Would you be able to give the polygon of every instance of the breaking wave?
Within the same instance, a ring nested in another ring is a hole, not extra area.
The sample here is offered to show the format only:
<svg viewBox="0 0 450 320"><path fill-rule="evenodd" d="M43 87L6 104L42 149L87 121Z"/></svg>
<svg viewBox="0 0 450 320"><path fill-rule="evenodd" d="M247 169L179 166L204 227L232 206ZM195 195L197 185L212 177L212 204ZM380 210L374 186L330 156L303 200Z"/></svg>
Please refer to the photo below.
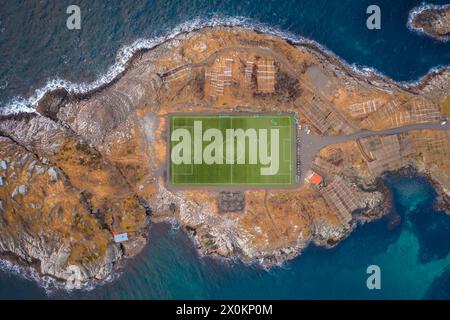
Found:
<svg viewBox="0 0 450 320"><path fill-rule="evenodd" d="M9 272L13 274L17 275L27 280L37 282L48 294L55 288L56 280L52 278L43 276L43 277L39 276L37 272L32 267L27 267L19 266L7 260L0 259L0 272Z"/></svg>
<svg viewBox="0 0 450 320"><path fill-rule="evenodd" d="M0 259L0 272L7 272L18 276L26 280L36 282L45 292L49 296L58 292L59 291L70 292L75 290L69 289L66 287L64 282L59 281L52 277L48 276L43 276L38 273L34 268L30 267L17 265L8 260ZM83 284L78 290L86 291L90 291L98 287L98 285L101 285L109 283L115 280L122 275L121 274L120 270L119 270L100 282L101 281L89 281Z"/></svg>
<svg viewBox="0 0 450 320"><path fill-rule="evenodd" d="M33 95L28 98L20 97L15 97L4 106L0 107L0 115L4 115L20 113L34 113L37 103L47 92L58 89L64 89L71 93L82 94L90 92L113 81L118 76L127 69L128 63L135 53L142 50L148 50L176 37L181 34L201 29L207 27L223 26L248 28L255 31L280 37L290 42L295 45L308 44L313 45L328 55L340 61L346 66L355 72L365 76L375 76L387 79L389 78L378 70L366 66L362 66L355 64L350 64L327 48L323 45L315 41L292 33L287 31L284 31L246 17L217 17L212 19L205 19L197 18L178 25L165 35L149 39L142 38L135 41L130 45L122 47L118 52L116 56L115 63L110 66L105 73L94 81L88 82L75 83L61 78L56 78L50 81L43 87L36 90ZM410 87L417 86L426 75L415 81L409 82L400 82L403 86ZM432 68L429 72L435 72L448 67L448 66Z"/></svg>

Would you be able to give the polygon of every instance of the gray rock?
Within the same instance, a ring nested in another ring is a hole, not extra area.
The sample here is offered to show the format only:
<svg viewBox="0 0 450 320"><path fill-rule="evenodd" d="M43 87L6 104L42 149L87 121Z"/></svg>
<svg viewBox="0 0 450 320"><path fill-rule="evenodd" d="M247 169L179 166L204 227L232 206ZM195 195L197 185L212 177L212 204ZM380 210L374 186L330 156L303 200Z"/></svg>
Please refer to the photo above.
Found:
<svg viewBox="0 0 450 320"><path fill-rule="evenodd" d="M27 194L28 190L28 186L26 185L20 185L18 190L21 195L23 195Z"/></svg>
<svg viewBox="0 0 450 320"><path fill-rule="evenodd" d="M7 170L8 166L8 164L5 160L1 160L0 163L0 169L3 170Z"/></svg>
<svg viewBox="0 0 450 320"><path fill-rule="evenodd" d="M26 185L19 185L21 186L16 186L11 196L14 198L18 195L26 195L28 192L28 186Z"/></svg>
<svg viewBox="0 0 450 320"><path fill-rule="evenodd" d="M23 169L25 165L28 161L30 156L28 153L22 156L17 159L16 164L19 168Z"/></svg>
<svg viewBox="0 0 450 320"><path fill-rule="evenodd" d="M51 181L53 182L58 180L58 174L57 170L53 167L50 167L47 171L48 174L50 178L50 182Z"/></svg>
<svg viewBox="0 0 450 320"><path fill-rule="evenodd" d="M33 160L28 167L28 172L31 174L33 171L35 167L37 161L35 160Z"/></svg>
<svg viewBox="0 0 450 320"><path fill-rule="evenodd" d="M45 171L45 170L42 166L38 165L36 165L34 169L35 173L39 175L44 173Z"/></svg>
<svg viewBox="0 0 450 320"><path fill-rule="evenodd" d="M27 116L3 119L0 122L0 130L3 132L8 132L12 139L22 146L27 146L32 152L39 153L40 157L45 157L49 154L53 154L59 150L66 134L65 128L50 119L35 114ZM17 161L21 163L25 160L21 159ZM43 158L42 161L45 165Z"/></svg>

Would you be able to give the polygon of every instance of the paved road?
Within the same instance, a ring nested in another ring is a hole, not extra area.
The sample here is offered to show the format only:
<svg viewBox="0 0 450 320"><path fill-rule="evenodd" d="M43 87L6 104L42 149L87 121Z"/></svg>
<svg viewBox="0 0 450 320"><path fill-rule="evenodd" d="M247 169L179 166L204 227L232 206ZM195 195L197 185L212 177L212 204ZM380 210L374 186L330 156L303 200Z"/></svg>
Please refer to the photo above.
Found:
<svg viewBox="0 0 450 320"><path fill-rule="evenodd" d="M317 153L323 148L329 145L351 141L366 137L382 135L399 134L405 132L416 130L422 130L429 129L433 130L450 131L450 122L443 126L439 123L427 123L423 124L415 124L402 127L378 131L370 131L364 130L351 135L331 136L319 136L312 133L308 135L303 130L299 133L300 145L300 168L301 172L300 183L302 183L305 177L306 172L310 169L311 164Z"/></svg>

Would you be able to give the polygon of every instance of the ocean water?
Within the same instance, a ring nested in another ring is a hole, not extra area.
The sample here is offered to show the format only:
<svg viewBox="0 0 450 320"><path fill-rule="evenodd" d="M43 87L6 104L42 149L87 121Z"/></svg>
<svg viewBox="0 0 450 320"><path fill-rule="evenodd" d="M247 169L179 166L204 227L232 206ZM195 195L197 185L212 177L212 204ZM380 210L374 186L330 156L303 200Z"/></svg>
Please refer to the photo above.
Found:
<svg viewBox="0 0 450 320"><path fill-rule="evenodd" d="M366 7L374 1L363 0L265 1L263 6L260 1L141 1L77 1L82 11L82 31L66 30L66 8L72 1L38 1L0 0L0 107L4 111L14 106L24 107L36 91L55 79L65 79L63 83L85 88L97 80L113 75L129 52L129 46L151 46L174 32L209 23L243 24L261 29L276 31L297 39L305 37L316 41L349 63L373 68L399 81L415 81L435 67L450 65L450 43L443 43L411 31L406 26L408 12L422 2L377 0L382 12L382 30L370 31L365 27ZM32 279L33 275L22 268L20 276L4 263L0 263L0 299L19 298L49 299L62 298L106 299L111 298L138 299L188 298L196 299L209 298L366 299L419 298L450 299L450 217L433 209L436 193L424 178L390 176L385 179L394 195L393 215L400 215L401 223L393 228L388 217L360 227L334 249L329 250L311 246L299 257L278 268L265 271L258 267L209 258L200 258L187 235L166 225L153 225L148 247L137 258L129 262L118 279L90 291L65 292L58 290L47 292ZM368 290L366 286L366 267L372 264L380 265L382 290ZM441 5L447 1L431 1Z"/></svg>
<svg viewBox="0 0 450 320"><path fill-rule="evenodd" d="M130 47L150 47L177 32L215 23L239 24L283 34L297 40L303 37L317 41L350 64L373 68L399 81L414 81L425 75L431 68L450 65L450 42L444 43L409 30L407 24L409 11L422 3L416 0L402 0L398 1L380 0L376 2L380 7L382 18L381 30L367 30L366 25L366 8L374 2L370 0L266 0L262 6L261 1L239 0L198 0L192 1L166 0L146 1L142 0L126 1L115 0L107 1L77 0L81 10L81 30L75 31L66 29L66 8L74 2L66 0L0 0L0 111L4 113L16 110L31 110L30 106L42 93L41 88L65 85L81 91L109 80L123 67L124 60L130 55ZM433 4L445 4L447 0L433 0Z"/></svg>
<svg viewBox="0 0 450 320"><path fill-rule="evenodd" d="M394 196L392 214L399 215L402 221L393 228L390 216L362 226L335 248L327 249L311 246L300 256L280 267L266 271L257 266L249 266L212 258L200 258L190 240L183 231L173 229L168 225L153 225L149 244L137 258L129 262L118 279L89 291L76 291L69 293L59 290L47 293L32 280L27 280L10 272L0 273L0 298L69 299L260 299L450 299L450 216L433 209L437 195L432 186L424 177L388 176L386 182ZM381 290L369 290L366 285L367 275L366 270L369 265L378 265L381 270Z"/></svg>

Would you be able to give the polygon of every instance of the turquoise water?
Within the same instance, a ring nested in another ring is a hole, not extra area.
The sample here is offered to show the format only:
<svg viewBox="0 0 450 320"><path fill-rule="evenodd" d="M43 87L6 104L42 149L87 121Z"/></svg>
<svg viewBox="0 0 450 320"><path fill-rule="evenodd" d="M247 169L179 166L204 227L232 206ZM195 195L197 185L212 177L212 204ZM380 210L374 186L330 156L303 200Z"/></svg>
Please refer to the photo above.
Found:
<svg viewBox="0 0 450 320"><path fill-rule="evenodd" d="M143 1L104 1L78 0L82 13L82 31L68 31L65 27L65 10L72 0L42 1L7 0L0 3L0 108L19 102L52 79L61 78L77 83L94 81L103 75L115 63L118 50L141 38L152 39L169 33L180 24L186 29L196 24L192 21L245 21L259 28L267 27L315 40L350 63L372 67L399 81L413 81L424 75L432 68L450 64L450 43L443 43L410 31L406 26L408 12L422 1L400 0L376 0L382 11L382 30L370 31L365 27L366 9L372 0L356 0L264 1L222 1L200 0L184 2L177 0ZM331 251L311 246L300 257L288 262L283 268L275 268L267 272L256 267L198 257L190 241L182 231L175 232L166 225L152 226L150 243L140 256L129 262L120 279L91 291L69 294L57 291L48 295L35 283L8 271L0 272L0 298L140 298L272 298L276 299L287 298L368 298L415 298L450 299L450 217L432 209L436 195L429 182L417 177L391 177L386 180L394 193L394 213L403 218L399 226L392 228L388 217L360 227L348 238ZM372 264L380 265L382 273L382 291L369 291L366 287L366 267ZM449 1L431 1L436 4L443 4Z"/></svg>
<svg viewBox="0 0 450 320"><path fill-rule="evenodd" d="M420 177L390 176L386 180L395 198L392 214L399 214L402 223L393 228L388 217L360 227L334 249L310 247L299 257L289 262L285 266L265 271L256 266L244 266L238 263L231 263L209 258L199 258L189 239L183 232L173 230L167 225L157 225L153 227L149 244L142 254L130 262L119 279L88 292L67 293L56 291L47 296L35 283L10 274L0 274L0 298L19 298L152 299L243 299L247 298L262 299L417 299L425 298L449 299L450 274L445 272L450 265L450 216L433 209L436 193L426 179ZM368 290L366 286L366 267L374 263L381 268L381 290Z"/></svg>

